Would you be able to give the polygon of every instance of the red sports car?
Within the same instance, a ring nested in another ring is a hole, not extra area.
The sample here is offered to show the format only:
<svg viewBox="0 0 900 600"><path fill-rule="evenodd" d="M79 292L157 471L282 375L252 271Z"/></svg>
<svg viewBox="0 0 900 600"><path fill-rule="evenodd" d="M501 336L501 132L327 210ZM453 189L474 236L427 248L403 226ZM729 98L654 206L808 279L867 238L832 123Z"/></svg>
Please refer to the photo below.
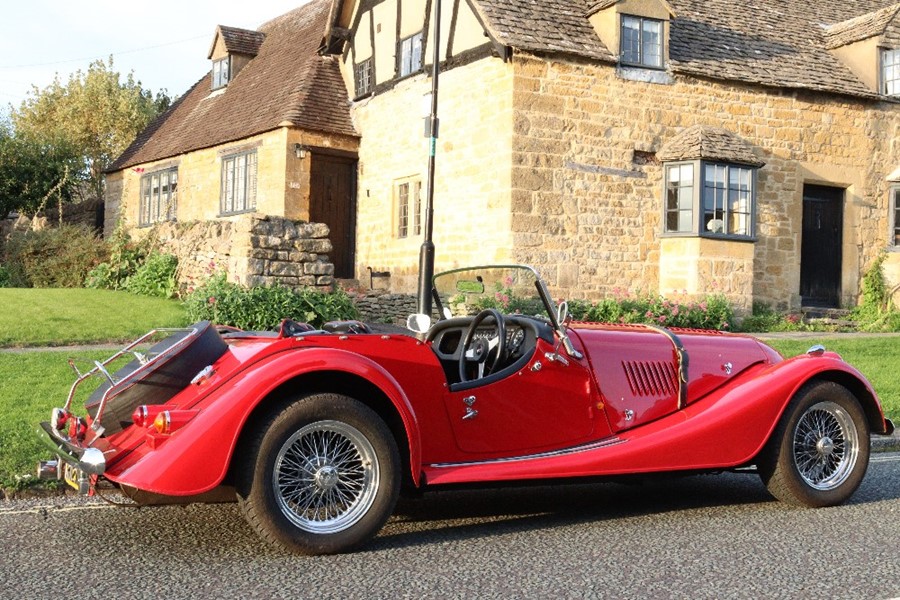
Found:
<svg viewBox="0 0 900 600"><path fill-rule="evenodd" d="M190 502L237 499L248 521L264 539L297 552L319 554L347 551L373 538L389 517L402 490L427 490L449 485L602 477L665 472L696 473L754 467L774 497L798 505L827 506L844 502L860 484L868 465L870 433L889 434L894 430L869 382L839 356L819 346L788 360L752 337L707 331L570 322L565 301L556 307L536 271L519 265L452 270L433 278L438 320L414 314L406 331L374 332L358 321L330 323L320 330L286 320L277 332L248 332L217 328L204 321L184 330L150 333L79 376L67 400L41 427L63 461L60 471L71 484L88 494L103 477L139 503ZM76 411L84 381L96 375L105 380Z"/></svg>

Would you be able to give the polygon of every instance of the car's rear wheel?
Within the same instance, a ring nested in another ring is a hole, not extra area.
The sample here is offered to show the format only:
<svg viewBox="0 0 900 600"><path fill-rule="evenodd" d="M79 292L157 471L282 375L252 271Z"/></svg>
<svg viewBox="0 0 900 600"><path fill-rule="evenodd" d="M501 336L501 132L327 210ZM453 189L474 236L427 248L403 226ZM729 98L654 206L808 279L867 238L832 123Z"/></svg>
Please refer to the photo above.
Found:
<svg viewBox="0 0 900 600"><path fill-rule="evenodd" d="M317 394L301 398L270 418L252 440L238 478L238 499L245 517L261 537L271 543L303 554L331 554L349 550L373 538L393 511L400 487L400 461L396 443L384 421L372 410L357 400L337 394Z"/></svg>
<svg viewBox="0 0 900 600"><path fill-rule="evenodd" d="M771 438L758 461L759 472L770 493L778 499L792 504L816 507L836 505L846 501L859 486L867 469L869 456L869 431L868 424L860 404L850 391L837 383L821 381L805 385L791 401Z"/></svg>

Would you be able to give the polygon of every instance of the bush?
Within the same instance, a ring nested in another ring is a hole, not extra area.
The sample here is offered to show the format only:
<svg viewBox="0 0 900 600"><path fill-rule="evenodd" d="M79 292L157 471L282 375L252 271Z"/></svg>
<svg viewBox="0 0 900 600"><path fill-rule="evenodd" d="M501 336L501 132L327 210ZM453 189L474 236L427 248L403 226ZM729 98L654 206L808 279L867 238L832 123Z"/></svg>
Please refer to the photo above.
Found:
<svg viewBox="0 0 900 600"><path fill-rule="evenodd" d="M796 313L780 313L764 302L754 302L752 314L744 319L741 325L741 331L750 332L771 332L800 331L811 330L810 326L804 323L800 314Z"/></svg>
<svg viewBox="0 0 900 600"><path fill-rule="evenodd" d="M248 288L228 281L223 273L214 276L202 286L190 293L185 302L189 319L193 321L208 320L221 325L229 325L245 330L271 330L278 326L282 319L289 318L319 327L326 321L358 318L359 314L351 298L341 290L329 293L309 289L297 291L280 285Z"/></svg>
<svg viewBox="0 0 900 600"><path fill-rule="evenodd" d="M13 232L5 244L3 262L8 272L8 285L12 287L57 287L66 288L81 287L88 272L106 257L105 247L91 228L80 225L63 225L37 231Z"/></svg>
<svg viewBox="0 0 900 600"><path fill-rule="evenodd" d="M151 296L165 298L171 298L175 297L177 290L176 272L178 264L178 260L175 256L154 251L149 254L145 260L125 282L125 289L129 292L139 295Z"/></svg>
<svg viewBox="0 0 900 600"><path fill-rule="evenodd" d="M0 288L9 287L10 279L10 274L8 269L2 265L0 265Z"/></svg>
<svg viewBox="0 0 900 600"><path fill-rule="evenodd" d="M145 259L147 252L143 244L133 242L121 222L107 242L109 260L99 264L88 273L84 281L84 286L89 288L119 290L126 289L129 278L134 275Z"/></svg>

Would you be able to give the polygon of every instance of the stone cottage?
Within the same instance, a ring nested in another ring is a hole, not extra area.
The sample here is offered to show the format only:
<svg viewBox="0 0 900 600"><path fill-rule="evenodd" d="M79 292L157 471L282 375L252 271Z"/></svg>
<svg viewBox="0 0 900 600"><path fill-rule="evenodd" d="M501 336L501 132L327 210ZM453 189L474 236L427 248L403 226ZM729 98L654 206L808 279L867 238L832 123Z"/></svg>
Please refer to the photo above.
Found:
<svg viewBox="0 0 900 600"><path fill-rule="evenodd" d="M189 229L193 237L188 245L206 248L210 258L228 259L239 280L250 284L276 281L297 285L332 285L334 277L353 277L356 212L356 154L359 138L349 115L348 97L336 58L317 54L330 9L329 0L316 0L250 31L221 25L215 29L209 52L210 70L164 114L151 124L108 169L105 229L108 235L120 222L138 235L158 224L178 223L164 228L177 248ZM198 262L210 263L205 252L196 253Z"/></svg>
<svg viewBox="0 0 900 600"><path fill-rule="evenodd" d="M882 250L900 250L900 105L900 4L874 0L802 0L743 3L720 0L442 0L440 115L434 219L437 269L470 263L523 262L537 266L558 294L596 298L620 288L696 294L720 290L744 310L757 300L784 308L803 305L836 306L856 303L861 275ZM427 142L423 135L434 40L432 0L333 0L320 53L338 58L359 139L357 219L356 274L387 270L393 290L414 292L422 224ZM887 268L900 271L900 253L891 252Z"/></svg>

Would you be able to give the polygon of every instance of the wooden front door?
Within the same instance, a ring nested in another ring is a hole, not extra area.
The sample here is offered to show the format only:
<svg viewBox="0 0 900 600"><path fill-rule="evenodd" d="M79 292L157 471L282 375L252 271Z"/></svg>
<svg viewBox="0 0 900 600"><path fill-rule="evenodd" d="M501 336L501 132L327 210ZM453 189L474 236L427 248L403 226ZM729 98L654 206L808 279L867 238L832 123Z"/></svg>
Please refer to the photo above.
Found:
<svg viewBox="0 0 900 600"><path fill-rule="evenodd" d="M801 257L801 273L800 292L804 306L839 307L841 292L842 239L844 190L840 188L805 184L803 198L803 215Z"/></svg>
<svg viewBox="0 0 900 600"><path fill-rule="evenodd" d="M333 246L330 258L334 265L336 278L352 279L354 275L355 249L356 193L356 158L321 154L314 151L311 158L310 188L310 221L324 223L330 228L330 239Z"/></svg>

